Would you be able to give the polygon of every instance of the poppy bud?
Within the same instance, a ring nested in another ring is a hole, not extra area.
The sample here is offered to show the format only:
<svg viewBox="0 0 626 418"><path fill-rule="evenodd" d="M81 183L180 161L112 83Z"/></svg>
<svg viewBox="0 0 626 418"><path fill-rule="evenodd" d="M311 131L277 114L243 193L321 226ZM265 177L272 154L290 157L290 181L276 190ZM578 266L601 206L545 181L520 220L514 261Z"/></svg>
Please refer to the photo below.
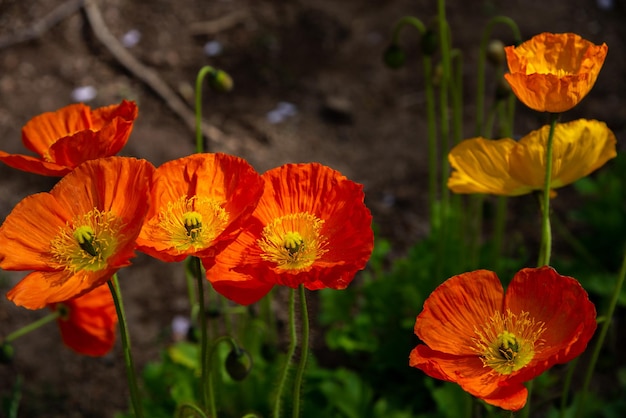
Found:
<svg viewBox="0 0 626 418"><path fill-rule="evenodd" d="M12 362L14 355L14 349L12 345L8 343L2 343L2 345L0 345L0 363L3 364L9 364Z"/></svg>
<svg viewBox="0 0 626 418"><path fill-rule="evenodd" d="M421 47L422 51L425 55L430 56L436 52L438 45L438 39L437 34L433 29L428 29L423 35L421 39Z"/></svg>
<svg viewBox="0 0 626 418"><path fill-rule="evenodd" d="M508 82L502 77L501 77L496 85L495 96L496 101L504 100L508 98L512 93L512 90Z"/></svg>
<svg viewBox="0 0 626 418"><path fill-rule="evenodd" d="M384 62L389 68L396 69L400 68L404 66L406 60L406 56L404 52L398 45L394 43L389 45L384 52L383 57Z"/></svg>
<svg viewBox="0 0 626 418"><path fill-rule="evenodd" d="M211 87L217 91L224 92L228 92L232 90L234 84L232 79L229 74L221 70L214 70L209 76L209 82Z"/></svg>
<svg viewBox="0 0 626 418"><path fill-rule="evenodd" d="M506 61L506 57L504 49L505 47L504 43L499 40L495 39L490 41L487 47L486 54L487 59L488 59L492 66L496 67L500 67Z"/></svg>
<svg viewBox="0 0 626 418"><path fill-rule="evenodd" d="M253 363L252 358L246 350L239 348L231 350L226 359L225 367L227 372L232 379L236 381L241 381L248 375L252 368Z"/></svg>

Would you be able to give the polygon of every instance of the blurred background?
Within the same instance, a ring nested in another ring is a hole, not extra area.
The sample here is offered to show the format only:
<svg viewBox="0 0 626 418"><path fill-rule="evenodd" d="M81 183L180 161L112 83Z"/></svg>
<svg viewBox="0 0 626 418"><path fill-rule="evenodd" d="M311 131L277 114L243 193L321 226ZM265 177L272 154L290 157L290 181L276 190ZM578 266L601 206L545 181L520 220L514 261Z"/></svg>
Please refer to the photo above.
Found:
<svg viewBox="0 0 626 418"><path fill-rule="evenodd" d="M423 0L211 0L154 0L149 2L110 0L96 2L103 21L99 23L86 13L81 0L0 0L0 149L10 153L25 153L19 130L33 116L80 100L95 108L128 99L137 101L140 112L128 144L120 154L145 158L156 165L195 152L195 135L179 106L192 113L195 77L201 66L210 65L228 71L235 83L230 93L215 92L204 86L203 115L212 129L207 150L227 152L247 159L260 173L285 163L317 161L332 167L365 186L366 202L373 213L378 235L391 241L390 257L399 256L428 233L425 103L417 32L406 29L400 38L408 58L404 68L391 71L381 60L395 22L404 15L414 15L428 24L436 13L436 2ZM466 136L472 136L478 47L486 24L492 16L505 15L517 21L524 40L540 32L574 32L595 43L608 43L609 53L594 89L579 106L562 116L564 121L582 117L604 120L618 137L618 148L623 151L626 126L626 16L622 0L575 0L547 2L540 0L448 0L447 11L454 46L463 53ZM111 355L98 359L82 357L63 347L54 324L16 341L16 355L12 365L0 365L0 396L8 395L18 375L23 378L24 416L59 417L110 417L127 406L125 374L119 344ZM133 265L120 274L138 368L157 357L173 317L188 312L182 266L161 263L139 254ZM0 220L4 218L18 201L30 194L49 190L57 180L20 172L2 165L0 169ZM0 297L0 337L44 315L15 307ZM547 122L543 117L519 105L514 129L517 138ZM5 294L24 274L1 272L0 289ZM506 27L496 27L493 35L509 46L514 37ZM487 88L488 102L495 89L494 71L488 70ZM115 42L105 42L95 33L110 32ZM115 55L120 47L131 64ZM515 205L534 205L522 197Z"/></svg>

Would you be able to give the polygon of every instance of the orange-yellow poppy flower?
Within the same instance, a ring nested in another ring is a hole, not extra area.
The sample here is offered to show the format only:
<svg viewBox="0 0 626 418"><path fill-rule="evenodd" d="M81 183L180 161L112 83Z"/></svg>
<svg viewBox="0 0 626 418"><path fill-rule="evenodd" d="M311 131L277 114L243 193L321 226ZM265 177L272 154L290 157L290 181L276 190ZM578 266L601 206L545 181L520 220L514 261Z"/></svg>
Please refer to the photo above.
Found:
<svg viewBox="0 0 626 418"><path fill-rule="evenodd" d="M107 106L93 110L83 104L73 104L52 112L43 113L30 120L22 129L22 140L25 147L39 156L38 157L16 154L9 154L0 150L0 161L14 168L37 174L51 176L63 176L84 161L115 155L123 148L128 139L138 112L134 102L124 100L118 105Z"/></svg>
<svg viewBox="0 0 626 418"><path fill-rule="evenodd" d="M39 309L53 303L66 301L86 293L103 284L119 269L130 264L129 259L134 256L135 242L147 210L148 198L154 168L148 161L122 157L111 157L85 162L60 180L51 191L28 196L16 205L0 227L0 268L7 270L33 270L6 294L16 304L31 309Z"/></svg>
<svg viewBox="0 0 626 418"><path fill-rule="evenodd" d="M203 260L207 273L207 278L218 292L237 303L246 305L259 301L275 284L294 288L302 284L308 289L315 290L323 288L344 289L353 279L357 271L363 269L371 254L373 247L372 217L364 202L362 186L349 180L338 172L318 163L304 164L289 164L270 170L262 175L265 182L264 193L245 230L214 261Z"/></svg>
<svg viewBox="0 0 626 418"><path fill-rule="evenodd" d="M452 277L439 286L426 300L422 311L417 318L414 330L423 343L412 350L409 359L410 366L418 368L431 377L459 384L468 393L490 404L512 411L521 409L526 403L527 391L523 383L536 377L554 365L569 362L584 351L596 328L596 312L585 291L575 278L559 275L552 267L522 269L516 274L504 294L501 283L495 273L485 270L473 271Z"/></svg>
<svg viewBox="0 0 626 418"><path fill-rule="evenodd" d="M60 312L60 316L57 320L63 342L70 348L80 354L92 356L102 356L106 354L113 348L116 336L117 316L112 296L107 285L102 285L79 297L66 301L49 305L49 309Z"/></svg>
<svg viewBox="0 0 626 418"><path fill-rule="evenodd" d="M572 33L556 34L543 32L518 46L507 46L505 50L510 73L505 74L505 78L509 83L515 95L527 106L537 111L544 112L558 113L566 111L577 105L588 93L595 83L608 51L607 44L596 45Z"/></svg>
<svg viewBox="0 0 626 418"><path fill-rule="evenodd" d="M142 230L137 240L138 250L166 262L180 261L189 256L212 257L239 234L243 224L252 213L262 193L263 182L259 174L244 159L221 153L205 153L192 155L165 163L156 170L151 196L151 205Z"/></svg>
<svg viewBox="0 0 626 418"><path fill-rule="evenodd" d="M509 139L491 140L483 138L474 138L463 141L450 151L448 158L453 169L447 185L454 193L482 193L512 196L520 195L543 189L545 179L546 147L550 127L546 125L522 138L519 142ZM557 124L554 131L551 182L551 189L563 187L591 173L616 156L616 138L612 131L601 121L580 119L567 123Z"/></svg>

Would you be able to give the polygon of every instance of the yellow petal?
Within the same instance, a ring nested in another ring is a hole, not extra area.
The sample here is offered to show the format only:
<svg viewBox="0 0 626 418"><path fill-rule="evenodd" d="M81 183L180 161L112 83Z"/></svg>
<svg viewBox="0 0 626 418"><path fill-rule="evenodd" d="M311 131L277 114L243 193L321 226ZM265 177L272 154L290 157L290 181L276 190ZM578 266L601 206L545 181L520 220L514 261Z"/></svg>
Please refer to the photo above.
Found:
<svg viewBox="0 0 626 418"><path fill-rule="evenodd" d="M527 193L531 191L509 174L509 156L516 145L515 141L509 138L497 140L492 140L479 137L463 141L453 148L448 155L449 162L454 170L448 181L448 186L454 193L483 193L513 196Z"/></svg>
<svg viewBox="0 0 626 418"><path fill-rule="evenodd" d="M603 165L610 159L616 156L616 143L615 134L601 121L581 119L575 121L556 125L553 142L552 173L551 188L557 188L567 185L589 174ZM550 127L546 125L540 129L532 132L520 140L519 145L513 150L510 159L511 176L522 183L534 189L541 189L544 183L545 175L546 147Z"/></svg>

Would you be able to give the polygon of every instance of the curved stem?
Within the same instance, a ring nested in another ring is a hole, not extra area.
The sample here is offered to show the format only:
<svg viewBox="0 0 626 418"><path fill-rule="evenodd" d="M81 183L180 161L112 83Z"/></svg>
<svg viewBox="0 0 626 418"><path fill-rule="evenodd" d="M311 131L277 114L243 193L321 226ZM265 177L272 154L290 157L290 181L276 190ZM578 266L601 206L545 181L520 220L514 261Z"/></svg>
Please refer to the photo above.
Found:
<svg viewBox="0 0 626 418"><path fill-rule="evenodd" d="M203 369L209 371L206 380L207 384L208 402L210 414L210 418L218 418L213 386L213 368L211 364L217 348L221 342L225 341L230 343L234 350L240 350L239 346L235 340L230 335L225 335L218 338L213 341L211 347L205 360L207 362L205 363Z"/></svg>
<svg viewBox="0 0 626 418"><path fill-rule="evenodd" d="M293 418L299 417L300 413L300 398L303 379L304 374L308 357L309 341L309 321L305 290L304 285L300 284L299 291L300 302L302 335L301 336L301 350L299 362L294 383L293 398Z"/></svg>
<svg viewBox="0 0 626 418"><path fill-rule="evenodd" d="M281 408L282 396L291 365L295 352L297 346L295 324L295 289L291 290L289 305L289 324L290 341L284 366L282 370L274 403L273 418L279 418L281 415Z"/></svg>
<svg viewBox="0 0 626 418"><path fill-rule="evenodd" d="M196 129L196 152L200 153L204 152L204 144L202 134L202 127L201 129L202 121L202 88L203 82L205 77L210 74L214 75L216 71L213 67L209 66L203 66L199 72L196 79L195 94L195 107ZM207 145L207 151L209 148L207 143Z"/></svg>
<svg viewBox="0 0 626 418"><path fill-rule="evenodd" d="M206 414L202 410L196 406L191 404L181 404L177 409L175 414L175 418L189 418L188 410L192 412L196 416L203 418L207 418Z"/></svg>
<svg viewBox="0 0 626 418"><path fill-rule="evenodd" d="M423 36L426 31L426 27L419 19L412 16L405 16L398 20L394 26L392 34L392 43L397 43L399 38L399 34L404 27L408 25L413 27L420 32L420 36Z"/></svg>
<svg viewBox="0 0 626 418"><path fill-rule="evenodd" d="M111 279L107 282L112 295L117 314L126 366L127 376L131 399L136 418L144 418L141 399L138 388L136 375L132 358L130 336L127 327L127 322L123 305L122 297L118 281L117 274L114 274Z"/></svg>
<svg viewBox="0 0 626 418"><path fill-rule="evenodd" d="M550 264L552 240L550 221L550 198L551 186L553 143L554 133L559 115L551 112L550 117L550 126L546 149L546 168L542 202L542 225L541 229L542 235L540 253L538 264L539 267Z"/></svg>
<svg viewBox="0 0 626 418"><path fill-rule="evenodd" d="M611 324L611 320L617 304L626 275L626 251L619 274L606 314L606 319L603 324L586 371L581 393L577 406L575 416L577 418L581 416L584 409L585 400L593 373L609 328Z"/></svg>
<svg viewBox="0 0 626 418"><path fill-rule="evenodd" d="M517 24L511 19L505 16L496 16L489 21L484 29L479 51L477 87L476 106L476 121L475 136L483 136L483 130L484 98L485 83L484 74L487 51L487 47L490 39L493 28L496 24L504 24L510 27L513 32L516 42L521 41L521 35Z"/></svg>

